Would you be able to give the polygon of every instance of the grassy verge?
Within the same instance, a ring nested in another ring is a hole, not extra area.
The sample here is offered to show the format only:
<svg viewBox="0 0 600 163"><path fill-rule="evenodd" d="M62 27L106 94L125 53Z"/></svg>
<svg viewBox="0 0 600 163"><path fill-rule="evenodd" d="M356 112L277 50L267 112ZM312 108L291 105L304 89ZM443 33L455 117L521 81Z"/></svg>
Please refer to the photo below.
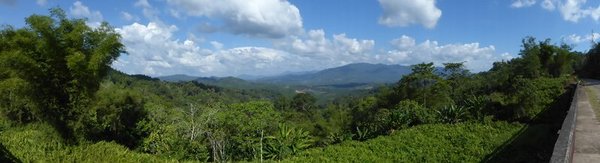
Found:
<svg viewBox="0 0 600 163"><path fill-rule="evenodd" d="M596 91L594 90L593 90L592 86L586 86L585 89L586 94L594 112L595 112L596 118L598 120L600 120L600 99Z"/></svg>
<svg viewBox="0 0 600 163"><path fill-rule="evenodd" d="M286 162L480 162L485 161L486 157L494 153L497 148L510 141L512 137L524 128L524 125L504 122L491 122L486 124L472 123L450 124L440 124L424 125L404 130L399 131L389 136L383 136L363 142L353 141L345 142L341 144L320 148L311 149L303 152L297 156L283 161Z"/></svg>

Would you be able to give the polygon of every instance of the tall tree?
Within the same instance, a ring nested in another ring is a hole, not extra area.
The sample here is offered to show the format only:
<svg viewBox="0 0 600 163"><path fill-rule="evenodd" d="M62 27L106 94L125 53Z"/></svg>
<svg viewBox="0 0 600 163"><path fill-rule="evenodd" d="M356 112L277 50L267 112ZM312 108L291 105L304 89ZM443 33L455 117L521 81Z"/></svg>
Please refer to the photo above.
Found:
<svg viewBox="0 0 600 163"><path fill-rule="evenodd" d="M422 103L425 107L430 108L440 108L443 106L453 103L449 96L450 88L446 81L439 76L435 73L435 68L432 63L420 63L412 66L412 73L403 77L398 83L395 88L394 94L391 94L391 96L396 96L396 98L389 98L395 100L389 104L395 105L402 100L410 99ZM390 105L385 107L391 107Z"/></svg>
<svg viewBox="0 0 600 163"><path fill-rule="evenodd" d="M593 48L588 51L586 55L585 60L581 73L583 76L593 78L600 79L600 44L594 44Z"/></svg>
<svg viewBox="0 0 600 163"><path fill-rule="evenodd" d="M59 129L65 138L73 138L74 130L85 107L99 88L99 81L106 76L111 64L124 50L124 46L120 41L120 35L110 26L105 22L95 29L87 26L84 19L68 19L64 11L58 8L54 8L50 10L50 16L33 15L26 18L26 27L19 29L15 29L11 27L5 27L0 33L0 72L0 81L16 78L25 81L35 92L26 95L36 103L41 119L48 121Z"/></svg>

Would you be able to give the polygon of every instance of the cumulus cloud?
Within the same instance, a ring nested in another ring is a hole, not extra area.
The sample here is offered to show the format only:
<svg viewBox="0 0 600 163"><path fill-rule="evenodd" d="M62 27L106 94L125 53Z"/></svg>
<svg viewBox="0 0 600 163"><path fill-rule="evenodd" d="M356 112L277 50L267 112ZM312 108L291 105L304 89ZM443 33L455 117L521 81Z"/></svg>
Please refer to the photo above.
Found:
<svg viewBox="0 0 600 163"><path fill-rule="evenodd" d="M414 24L420 24L427 28L434 28L442 14L442 11L436 7L435 0L417 0L419 1L411 0L379 0L380 5L383 10L383 15L379 19L379 24L385 25L389 27L403 27L408 26Z"/></svg>
<svg viewBox="0 0 600 163"><path fill-rule="evenodd" d="M115 29L122 37L122 41L126 46L129 55L123 55L113 63L113 67L126 73L139 74L146 74L152 76L158 76L174 74L186 74L202 76L234 76L243 74L260 75L271 75L278 74L288 71L298 71L317 70L359 62L409 65L424 62L434 62L439 66L445 62L459 62L466 61L466 67L474 71L481 71L489 69L494 61L510 59L510 54L497 54L494 46L481 47L479 43L457 44L440 44L436 41L427 40L418 44L413 37L403 36L390 41L394 48L387 51L373 51L375 41L351 38L344 34L334 34L327 38L324 30L310 30L302 35L278 39L273 42L274 48L260 47L237 47L228 49L221 43L217 41L210 41L206 43L213 48L203 48L202 41L197 41L192 37L182 40L174 37L177 27L173 25L170 26L155 22L151 22L146 25L135 23Z"/></svg>
<svg viewBox="0 0 600 163"><path fill-rule="evenodd" d="M600 33L590 33L592 34L582 35L573 34L563 37L563 40L567 43L574 45L578 45L584 43L591 43L592 41L597 42L600 38Z"/></svg>
<svg viewBox="0 0 600 163"><path fill-rule="evenodd" d="M363 53L372 49L375 44L375 40L360 40L360 41L354 38L350 38L346 37L346 34L339 34L333 36L335 45L339 50L337 51L346 52L352 54L359 54Z"/></svg>
<svg viewBox="0 0 600 163"><path fill-rule="evenodd" d="M375 40L361 40L354 38L350 38L345 34L334 34L331 39L326 37L323 29L319 29L317 30L309 30L306 34L300 37L296 36L273 42L275 47L292 53L317 59L324 59L339 63L345 63L355 61L359 61L372 51L375 44Z"/></svg>
<svg viewBox="0 0 600 163"><path fill-rule="evenodd" d="M308 31L304 38L301 38L297 36L292 36L286 40L282 41L275 42L275 46L295 53L302 54L316 54L327 53L327 51L331 49L332 44L330 40L326 39L324 30L320 29L318 30L312 30Z"/></svg>
<svg viewBox="0 0 600 163"><path fill-rule="evenodd" d="M552 11L556 8L561 14L564 20L574 22L578 22L580 19L589 17L596 21L600 20L600 6L594 7L584 7L588 0L545 0L542 6L545 9Z"/></svg>
<svg viewBox="0 0 600 163"><path fill-rule="evenodd" d="M296 6L285 0L221 0L217 1L207 0L167 0L167 3L173 7L181 10L189 16L206 17L222 20L224 24L221 28L225 29L229 33L258 37L273 38L281 38L288 35L301 33L303 29L302 19L299 10Z"/></svg>
<svg viewBox="0 0 600 163"><path fill-rule="evenodd" d="M404 35L399 38L395 39L390 42L395 48L395 49L388 51L384 54L376 54L375 59L379 62L393 64L403 64L407 65L425 62L434 62L438 66L442 66L442 63L453 62L466 62L465 65L467 68L477 72L487 70L491 67L493 62L511 59L512 57L507 53L497 54L494 46L480 47L480 43L454 44L446 44L442 45L435 41L427 40L418 44L415 43L415 39Z"/></svg>
<svg viewBox="0 0 600 163"><path fill-rule="evenodd" d="M511 7L516 8L528 7L534 5L536 2L536 0L514 0L512 4L511 3Z"/></svg>
<svg viewBox="0 0 600 163"><path fill-rule="evenodd" d="M399 49L404 49L408 48L413 47L417 44L416 43L415 39L412 38L408 36L404 35L403 34L400 38L394 39L390 42L393 46Z"/></svg>
<svg viewBox="0 0 600 163"><path fill-rule="evenodd" d="M581 19L589 17L595 21L598 21L600 18L600 6L594 7L584 7L588 0L543 0L539 5L544 9L550 11L558 10L562 16L564 20L573 22L577 22ZM535 0L517 0L513 2L513 7L518 4L516 8L524 7L528 7L535 4ZM529 4L530 1L533 4Z"/></svg>
<svg viewBox="0 0 600 163"><path fill-rule="evenodd" d="M192 38L181 40L174 38L177 27L173 25L169 26L154 22L150 22L146 25L135 23L115 29L120 34L129 54L121 57L114 63L112 67L128 73L145 74L155 76L174 74L187 74L203 76L222 76L247 74L258 75L273 75L288 71L301 71L322 69L357 62L374 62L371 53L375 42L371 40L362 40L349 37L345 34L335 34L327 38L323 30L312 30L299 37L274 40L275 48L259 47L238 47L226 49L224 45L217 41L206 42L211 48L205 48ZM283 44L276 44L279 42L287 42Z"/></svg>
<svg viewBox="0 0 600 163"><path fill-rule="evenodd" d="M161 22L161 21L158 17L159 11L151 5L150 4L147 0L139 0L134 3L134 6L142 9L142 13L146 19L156 22Z"/></svg>
<svg viewBox="0 0 600 163"><path fill-rule="evenodd" d="M74 2L72 7L70 7L70 14L75 17L78 18L87 18L87 24L90 26L95 27L99 26L102 21L103 21L103 17L101 13L98 11L92 11L80 1L75 1L77 2Z"/></svg>
<svg viewBox="0 0 600 163"><path fill-rule="evenodd" d="M240 47L229 49L220 49L224 46L217 41L210 42L216 49L210 50L201 48L193 39L179 40L173 37L174 33L178 30L175 25L167 26L155 22L151 22L146 25L135 23L115 29L122 37L122 41L125 45L129 54L121 57L113 63L113 67L122 71L135 74L145 74L153 76L176 74L186 74L206 76L221 76L247 74L266 75L270 75L290 70L305 70L322 63L317 62L313 63L309 62L309 58L293 55L287 52L270 48L258 47Z"/></svg>

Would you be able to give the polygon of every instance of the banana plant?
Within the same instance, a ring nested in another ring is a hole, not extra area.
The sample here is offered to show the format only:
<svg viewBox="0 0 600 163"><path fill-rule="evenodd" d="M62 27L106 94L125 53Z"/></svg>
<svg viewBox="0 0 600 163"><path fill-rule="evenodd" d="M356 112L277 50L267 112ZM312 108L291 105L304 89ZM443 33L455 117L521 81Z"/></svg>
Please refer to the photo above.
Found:
<svg viewBox="0 0 600 163"><path fill-rule="evenodd" d="M289 156L294 155L307 148L311 146L314 142L308 131L304 131L303 129L290 127L283 124L279 124L279 129L274 135L266 137L265 157L273 159L280 160Z"/></svg>
<svg viewBox="0 0 600 163"><path fill-rule="evenodd" d="M467 110L463 107L454 105L449 105L451 106L444 107L436 112L438 113L438 114L442 123L456 123L465 120L467 114Z"/></svg>

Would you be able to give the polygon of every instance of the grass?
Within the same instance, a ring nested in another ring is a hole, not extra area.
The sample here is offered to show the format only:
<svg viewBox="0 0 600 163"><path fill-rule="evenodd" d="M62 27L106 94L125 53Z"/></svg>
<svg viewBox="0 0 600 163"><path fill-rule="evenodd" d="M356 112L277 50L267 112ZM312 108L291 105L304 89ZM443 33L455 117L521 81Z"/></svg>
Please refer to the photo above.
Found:
<svg viewBox="0 0 600 163"><path fill-rule="evenodd" d="M11 162L175 162L178 160L170 160L158 157L148 154L134 152L121 145L111 142L101 142L85 144L74 146L65 145L60 136L52 127L46 124L38 123L1 130L0 131L0 160Z"/></svg>
<svg viewBox="0 0 600 163"><path fill-rule="evenodd" d="M594 112L595 112L596 118L598 120L600 120L600 99L596 91L593 90L592 86L586 86L585 89L586 94Z"/></svg>
<svg viewBox="0 0 600 163"><path fill-rule="evenodd" d="M398 131L389 136L383 136L363 142L355 141L348 141L341 144L307 150L292 158L284 160L282 162L481 162L494 153L498 148L511 141L514 135L520 132L525 126L517 123L499 122L490 122L485 124L477 123L445 124L439 124L423 125L408 129Z"/></svg>

